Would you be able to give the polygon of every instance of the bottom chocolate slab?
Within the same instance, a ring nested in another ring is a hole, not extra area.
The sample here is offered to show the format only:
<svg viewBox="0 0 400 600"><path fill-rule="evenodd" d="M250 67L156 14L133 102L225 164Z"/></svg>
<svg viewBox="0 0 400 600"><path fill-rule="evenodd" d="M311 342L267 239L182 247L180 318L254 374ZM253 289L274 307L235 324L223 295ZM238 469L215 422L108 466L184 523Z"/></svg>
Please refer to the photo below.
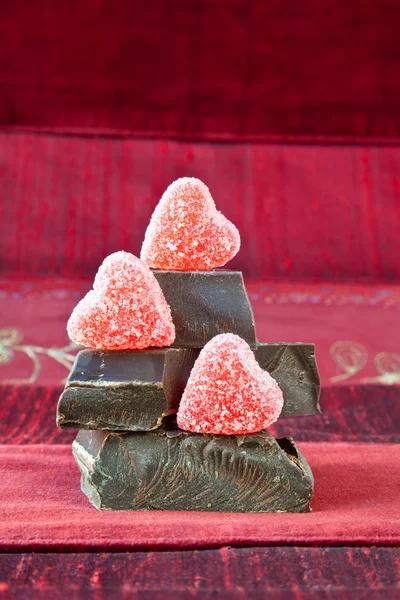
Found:
<svg viewBox="0 0 400 600"><path fill-rule="evenodd" d="M96 508L114 510L172 510L238 512L308 512L313 490L313 478L309 465L299 451L291 438L274 439L268 432L242 436L220 436L193 434L172 429L168 431L141 432L121 434L96 431L80 431L73 445L73 453L81 470L81 488Z"/></svg>

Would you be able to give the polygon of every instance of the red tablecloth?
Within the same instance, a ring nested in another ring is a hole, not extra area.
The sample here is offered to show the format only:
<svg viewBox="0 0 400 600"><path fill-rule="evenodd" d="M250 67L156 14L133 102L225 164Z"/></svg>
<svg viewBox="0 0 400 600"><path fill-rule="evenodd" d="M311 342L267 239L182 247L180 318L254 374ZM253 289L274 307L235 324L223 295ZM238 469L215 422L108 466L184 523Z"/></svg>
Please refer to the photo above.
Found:
<svg viewBox="0 0 400 600"><path fill-rule="evenodd" d="M72 457L70 446L37 445L17 446L10 445L0 448L0 479L3 483L0 498L0 550L30 551L102 549L107 551L134 549L210 548L223 546L310 545L395 545L400 543L400 506L398 500L400 485L400 444L301 443L300 448L310 463L316 482L312 514L246 514L139 511L135 512L105 512L94 509L79 489L79 470Z"/></svg>

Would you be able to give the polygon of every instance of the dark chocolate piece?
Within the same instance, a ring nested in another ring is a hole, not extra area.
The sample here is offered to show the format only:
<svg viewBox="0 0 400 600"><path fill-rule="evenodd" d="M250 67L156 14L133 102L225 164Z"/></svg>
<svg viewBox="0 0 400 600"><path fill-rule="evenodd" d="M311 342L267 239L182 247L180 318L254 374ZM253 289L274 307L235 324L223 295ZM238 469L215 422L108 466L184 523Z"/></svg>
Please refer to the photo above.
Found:
<svg viewBox="0 0 400 600"><path fill-rule="evenodd" d="M147 431L159 426L164 415L176 412L189 375L199 351L182 348L164 348L121 352L86 350L79 352L67 381L66 387L59 400L57 411L57 425L62 428L70 428L97 429L119 431Z"/></svg>
<svg viewBox="0 0 400 600"><path fill-rule="evenodd" d="M61 428L98 429L116 431L147 431L160 425L163 416L172 412L176 412L189 375L200 349L166 348L123 352L83 350L77 356L58 406L57 423ZM255 355L261 367L269 371L281 387L284 397L282 416L294 416L320 413L318 401L320 388L318 371L315 363L314 348L312 344L267 343L258 345Z"/></svg>
<svg viewBox="0 0 400 600"><path fill-rule="evenodd" d="M73 444L73 452L82 473L81 488L96 508L115 510L171 510L241 512L308 512L313 489L313 478L310 468L291 438L276 440L267 432L241 436L218 436L187 433L177 430L122 434L99 432L80 432Z"/></svg>
<svg viewBox="0 0 400 600"><path fill-rule="evenodd" d="M176 330L176 338L173 346L180 347L202 347L215 336L222 333L234 333L245 339L248 344L254 347L256 343L255 324L251 306L245 288L241 272L223 270L191 272L154 270L153 272L162 290L171 309L172 317Z"/></svg>
<svg viewBox="0 0 400 600"><path fill-rule="evenodd" d="M284 399L284 404L281 416L301 416L320 413L319 399L320 391L320 380L315 358L315 344L291 343L258 343L255 355L260 366L269 372L279 385L283 393Z"/></svg>

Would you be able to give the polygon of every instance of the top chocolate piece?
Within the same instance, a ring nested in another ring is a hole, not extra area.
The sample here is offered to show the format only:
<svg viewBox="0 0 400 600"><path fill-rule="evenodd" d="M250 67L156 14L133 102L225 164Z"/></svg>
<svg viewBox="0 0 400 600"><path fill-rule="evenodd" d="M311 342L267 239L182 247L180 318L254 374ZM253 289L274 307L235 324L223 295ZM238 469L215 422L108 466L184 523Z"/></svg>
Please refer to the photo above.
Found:
<svg viewBox="0 0 400 600"><path fill-rule="evenodd" d="M181 347L202 348L207 342L215 336L222 333L234 333L240 336L252 347L256 346L256 335L254 319L251 306L246 292L241 272L224 270L206 271L173 271L153 270L154 274L170 307L172 316L176 331L176 336L173 347Z"/></svg>

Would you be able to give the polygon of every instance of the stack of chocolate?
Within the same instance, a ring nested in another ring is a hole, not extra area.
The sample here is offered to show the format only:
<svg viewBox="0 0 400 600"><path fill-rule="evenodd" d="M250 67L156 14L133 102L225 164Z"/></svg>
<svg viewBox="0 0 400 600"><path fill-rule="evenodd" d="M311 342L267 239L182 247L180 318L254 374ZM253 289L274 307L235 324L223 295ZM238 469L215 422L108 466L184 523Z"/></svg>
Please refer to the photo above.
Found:
<svg viewBox="0 0 400 600"><path fill-rule="evenodd" d="M199 180L184 178L169 186L157 207L147 230L140 260L127 252L118 252L108 257L98 271L93 288L74 310L68 323L68 333L73 341L88 347L78 354L57 408L57 422L60 427L80 429L72 450L82 473L81 488L97 508L116 510L152 509L248 512L308 512L313 488L313 478L309 466L291 438L276 439L265 429L280 416L308 415L319 412L319 378L312 344L292 343L261 343L257 341L253 316L241 273L219 269L239 250L240 240L236 227L217 211L207 188Z"/></svg>

